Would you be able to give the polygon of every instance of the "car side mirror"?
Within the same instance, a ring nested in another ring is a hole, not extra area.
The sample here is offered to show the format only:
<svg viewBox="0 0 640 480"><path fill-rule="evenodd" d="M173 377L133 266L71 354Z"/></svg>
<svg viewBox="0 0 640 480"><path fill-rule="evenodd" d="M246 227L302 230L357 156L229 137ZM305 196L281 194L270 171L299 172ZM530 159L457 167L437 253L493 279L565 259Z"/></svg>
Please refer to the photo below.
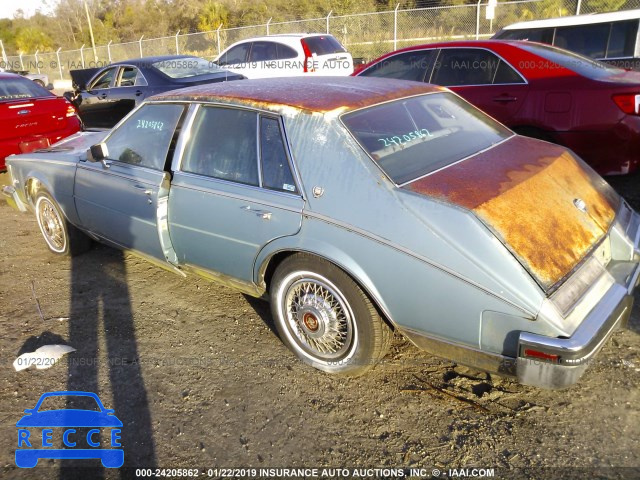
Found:
<svg viewBox="0 0 640 480"><path fill-rule="evenodd" d="M30 414L34 412L34 409L26 409L25 408L24 413Z"/></svg>
<svg viewBox="0 0 640 480"><path fill-rule="evenodd" d="M90 150L88 151L87 160L91 162L100 162L108 158L108 151L106 143L100 143L90 147Z"/></svg>
<svg viewBox="0 0 640 480"><path fill-rule="evenodd" d="M46 87L47 90L52 91L54 90L54 85L52 83L48 83Z"/></svg>

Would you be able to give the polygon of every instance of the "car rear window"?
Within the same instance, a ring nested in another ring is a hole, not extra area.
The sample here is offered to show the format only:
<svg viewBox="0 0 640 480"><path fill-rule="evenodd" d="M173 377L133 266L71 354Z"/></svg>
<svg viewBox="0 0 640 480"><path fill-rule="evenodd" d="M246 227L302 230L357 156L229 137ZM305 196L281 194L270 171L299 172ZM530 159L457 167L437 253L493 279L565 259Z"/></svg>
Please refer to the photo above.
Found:
<svg viewBox="0 0 640 480"><path fill-rule="evenodd" d="M442 92L401 99L343 115L342 122L383 171L399 186L446 167L492 146L513 135L511 131L452 93Z"/></svg>
<svg viewBox="0 0 640 480"><path fill-rule="evenodd" d="M621 70L604 63L592 59L585 56L550 46L539 44L522 43L520 47L524 50L534 54L548 61L559 65L587 78L596 80L609 77L613 75L619 74Z"/></svg>
<svg viewBox="0 0 640 480"><path fill-rule="evenodd" d="M216 63L197 57L186 57L182 58L168 59L152 63L152 66L171 78L185 78L222 72L224 71Z"/></svg>
<svg viewBox="0 0 640 480"><path fill-rule="evenodd" d="M321 36L305 37L303 41L308 47L312 54L323 55L346 52L345 48L331 35L325 35Z"/></svg>
<svg viewBox="0 0 640 480"><path fill-rule="evenodd" d="M6 78L0 79L0 101L15 100L28 98L47 97L54 96L52 93L28 79L17 77L15 78Z"/></svg>

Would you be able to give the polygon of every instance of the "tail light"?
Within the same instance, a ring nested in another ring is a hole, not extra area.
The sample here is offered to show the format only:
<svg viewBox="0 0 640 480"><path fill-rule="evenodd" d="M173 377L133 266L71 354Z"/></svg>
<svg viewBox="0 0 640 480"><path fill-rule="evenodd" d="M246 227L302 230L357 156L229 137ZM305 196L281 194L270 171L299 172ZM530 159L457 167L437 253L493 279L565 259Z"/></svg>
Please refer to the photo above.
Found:
<svg viewBox="0 0 640 480"><path fill-rule="evenodd" d="M67 103L66 117L72 117L77 115L77 113L76 109L74 105L68 102Z"/></svg>
<svg viewBox="0 0 640 480"><path fill-rule="evenodd" d="M309 66L308 63L311 58L312 60L312 53L309 47L303 38L302 40L301 38L301 44L305 55L303 68L303 72L307 73L316 71L313 65Z"/></svg>
<svg viewBox="0 0 640 480"><path fill-rule="evenodd" d="M636 94L617 94L612 97L614 101L617 105L624 113L632 115L640 115L640 95Z"/></svg>

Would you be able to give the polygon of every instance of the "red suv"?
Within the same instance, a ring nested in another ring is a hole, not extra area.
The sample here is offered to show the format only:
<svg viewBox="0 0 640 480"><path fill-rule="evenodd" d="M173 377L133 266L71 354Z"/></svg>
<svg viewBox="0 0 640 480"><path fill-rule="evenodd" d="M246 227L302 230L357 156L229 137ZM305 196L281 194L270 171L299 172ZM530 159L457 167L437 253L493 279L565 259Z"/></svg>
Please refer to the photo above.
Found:
<svg viewBox="0 0 640 480"><path fill-rule="evenodd" d="M15 74L7 73L0 73L0 171L6 170L5 158L12 154L29 152L40 148L44 148L80 130L81 126L74 107L65 99L57 96L30 80Z"/></svg>
<svg viewBox="0 0 640 480"><path fill-rule="evenodd" d="M569 147L602 174L625 174L636 170L640 163L640 73L621 70L576 54L544 44L521 41L458 41L409 47L383 56L365 66L354 75L405 79L431 83L446 86L518 133L554 142Z"/></svg>

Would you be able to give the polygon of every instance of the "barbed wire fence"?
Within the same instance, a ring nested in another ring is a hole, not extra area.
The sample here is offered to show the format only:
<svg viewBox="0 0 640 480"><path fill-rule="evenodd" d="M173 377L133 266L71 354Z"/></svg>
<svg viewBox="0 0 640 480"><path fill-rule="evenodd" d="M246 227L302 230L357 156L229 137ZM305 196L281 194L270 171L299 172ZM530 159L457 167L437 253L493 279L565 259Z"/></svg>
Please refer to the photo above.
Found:
<svg viewBox="0 0 640 480"><path fill-rule="evenodd" d="M219 28L213 31L181 34L177 32L174 36L147 39L143 37L136 41L103 45L70 50L8 56L2 46L2 55L5 68L13 70L27 70L48 75L50 80L69 80L69 70L107 66L113 62L148 56L179 54L194 55L213 60L228 46L240 40L263 35L294 33L329 33L335 36L355 58L370 60L395 49L417 44L448 40L489 38L501 28L514 22L557 17L577 14L600 13L603 3L586 0L517 0L497 3L493 19L487 19L488 2L480 0L477 4L433 7L413 9L400 9L398 4L394 10L346 15L334 15L330 11L326 17L282 22L267 22L263 24L229 28ZM640 0L626 0L622 9L640 8Z"/></svg>

